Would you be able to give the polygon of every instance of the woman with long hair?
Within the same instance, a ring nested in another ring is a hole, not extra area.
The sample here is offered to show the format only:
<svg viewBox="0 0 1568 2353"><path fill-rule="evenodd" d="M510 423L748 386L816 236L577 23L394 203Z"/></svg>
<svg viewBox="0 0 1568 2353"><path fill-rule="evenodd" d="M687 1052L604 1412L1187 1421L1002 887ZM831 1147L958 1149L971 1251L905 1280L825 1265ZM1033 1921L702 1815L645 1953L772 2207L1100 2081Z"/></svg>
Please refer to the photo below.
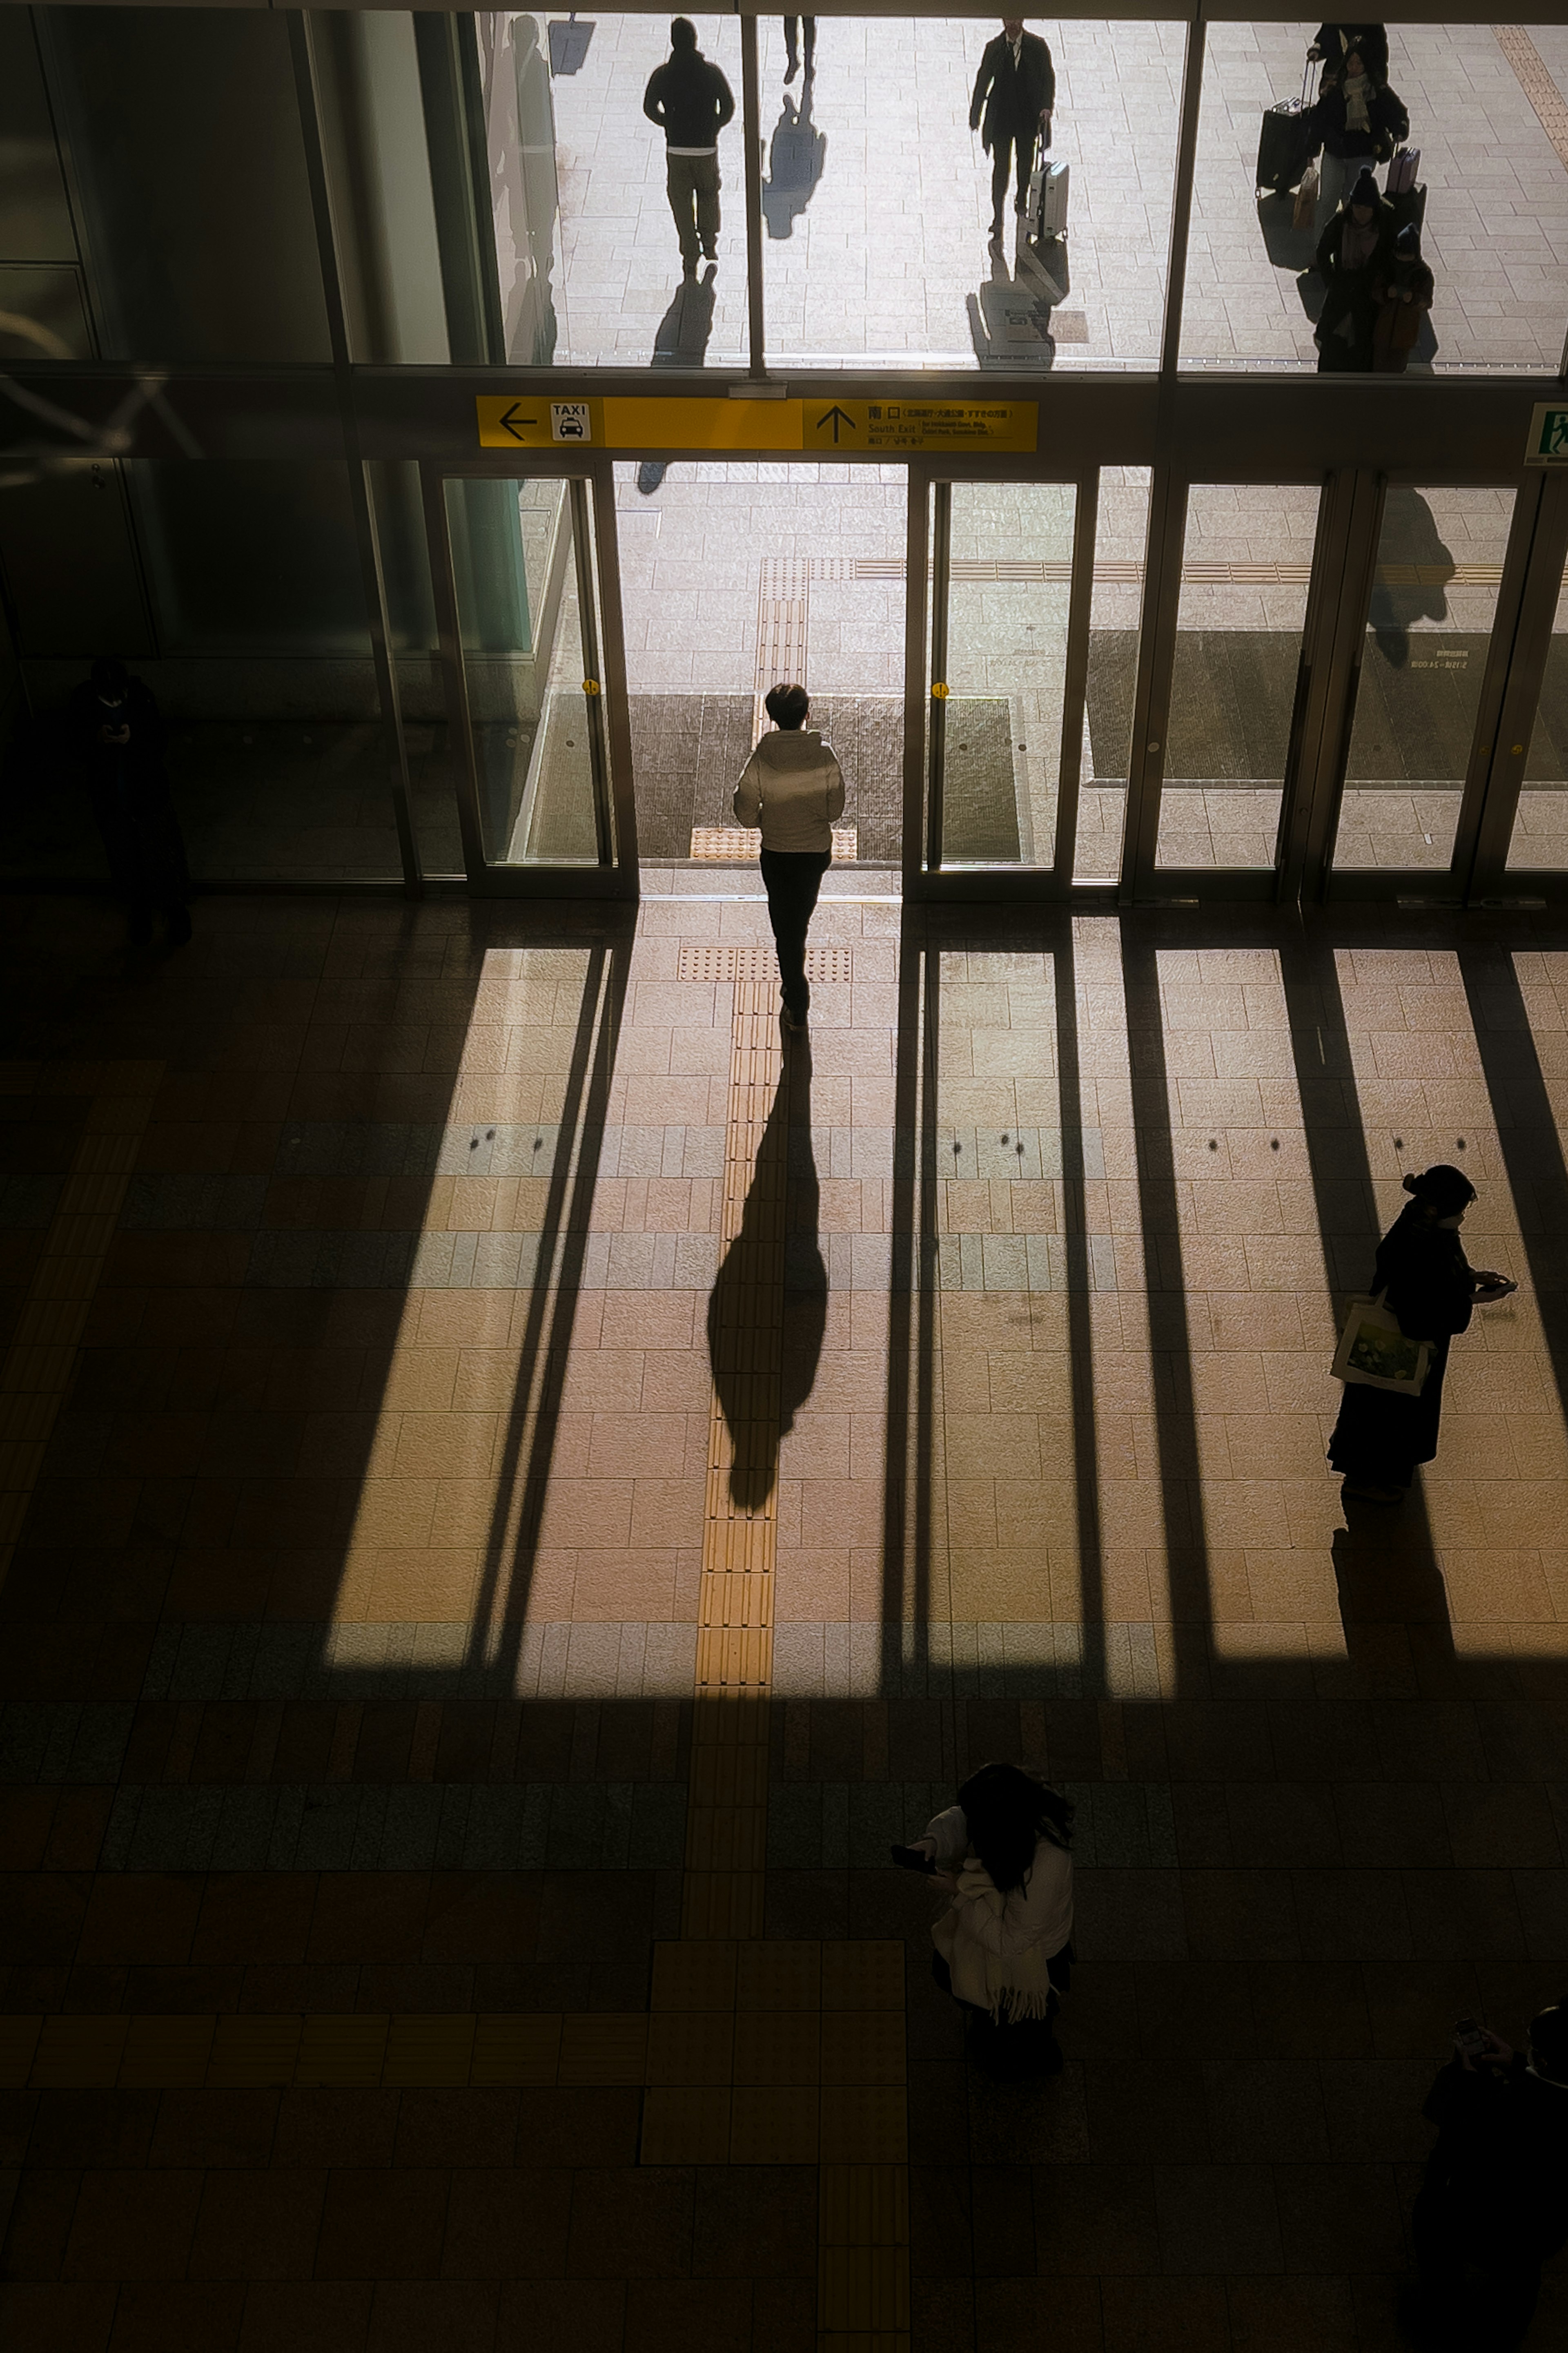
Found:
<svg viewBox="0 0 1568 2353"><path fill-rule="evenodd" d="M985 1764L960 1787L957 1804L934 1817L918 1845L936 1862L932 1883L951 1896L950 1905L932 1928L934 1977L967 2013L970 2053L985 2073L1008 2082L1058 2072L1063 2063L1051 2024L1070 1980L1073 1889L1070 1848L1073 1806L1035 1775L1008 1763Z"/></svg>
<svg viewBox="0 0 1568 2353"><path fill-rule="evenodd" d="M1333 1469L1343 1475L1345 1500L1391 1504L1402 1501L1419 1464L1434 1460L1436 1451L1444 1377L1451 1338L1468 1328L1474 1305L1504 1298L1516 1286L1496 1272L1470 1269L1458 1234L1477 1192L1468 1177L1453 1165L1439 1164L1403 1179L1403 1189L1412 1197L1377 1248L1372 1285L1408 1338L1429 1341L1433 1351L1421 1391L1415 1396L1348 1382L1327 1455Z"/></svg>

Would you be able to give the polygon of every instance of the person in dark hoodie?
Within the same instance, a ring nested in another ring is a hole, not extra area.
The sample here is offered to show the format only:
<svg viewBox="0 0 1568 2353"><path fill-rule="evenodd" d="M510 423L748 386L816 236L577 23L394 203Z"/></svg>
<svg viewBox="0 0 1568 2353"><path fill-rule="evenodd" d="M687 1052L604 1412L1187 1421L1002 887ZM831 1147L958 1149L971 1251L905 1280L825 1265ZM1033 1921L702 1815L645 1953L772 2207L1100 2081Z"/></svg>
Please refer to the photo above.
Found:
<svg viewBox="0 0 1568 2353"><path fill-rule="evenodd" d="M697 31L689 19L678 16L670 26L671 56L650 78L644 95L644 114L664 130L667 145L667 193L678 232L684 271L690 276L696 273L700 253L715 261L721 221L718 134L735 114L735 100L722 71L699 51Z"/></svg>
<svg viewBox="0 0 1568 2353"><path fill-rule="evenodd" d="M164 765L165 729L154 695L142 681L129 675L122 660L103 657L94 662L89 679L72 691L68 706L67 733L74 765L86 785L115 888L128 907L130 940L140 945L152 939L153 910L163 912L170 944L184 945L191 937L187 856Z"/></svg>
<svg viewBox="0 0 1568 2353"><path fill-rule="evenodd" d="M805 937L823 877L832 860L832 824L845 807L845 785L837 761L817 732L805 729L810 702L803 685L776 684L765 698L765 709L777 732L763 735L746 764L733 795L733 812L742 826L762 828L760 863L779 961L785 1029L804 1029L811 998L805 970Z"/></svg>
<svg viewBox="0 0 1568 2353"><path fill-rule="evenodd" d="M1435 291L1434 273L1422 259L1418 227L1412 222L1396 231L1389 261L1374 278L1372 291L1375 311L1373 332L1373 364L1376 373L1404 373L1410 354L1419 337L1422 322L1432 308Z"/></svg>
<svg viewBox="0 0 1568 2353"><path fill-rule="evenodd" d="M1353 52L1358 55L1376 87L1381 88L1388 79L1389 51L1386 29L1381 25L1326 25L1320 26L1307 57L1323 62L1321 89L1331 89L1342 76L1346 56Z"/></svg>
<svg viewBox="0 0 1568 2353"><path fill-rule="evenodd" d="M1362 171L1342 209L1328 223L1317 248L1316 265L1328 290L1313 332L1319 350L1318 372L1371 371L1373 364L1373 336L1376 310L1373 290L1389 268L1394 237L1393 216L1369 169Z"/></svg>

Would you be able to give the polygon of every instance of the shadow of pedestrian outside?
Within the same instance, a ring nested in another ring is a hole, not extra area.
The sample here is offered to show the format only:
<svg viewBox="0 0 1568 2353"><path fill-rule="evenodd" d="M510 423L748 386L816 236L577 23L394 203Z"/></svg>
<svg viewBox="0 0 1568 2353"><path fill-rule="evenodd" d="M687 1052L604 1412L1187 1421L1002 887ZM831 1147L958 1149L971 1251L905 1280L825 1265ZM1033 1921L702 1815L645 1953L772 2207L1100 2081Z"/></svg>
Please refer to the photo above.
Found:
<svg viewBox="0 0 1568 2353"><path fill-rule="evenodd" d="M786 96L769 146L767 177L762 182L761 201L769 236L777 241L789 238L795 223L805 211L824 173L826 141L810 119L814 85L806 83L799 108Z"/></svg>
<svg viewBox="0 0 1568 2353"><path fill-rule="evenodd" d="M781 1441L815 1384L826 1326L827 1277L818 1241L819 1188L810 1126L812 1071L809 1044L804 1038L788 1044L784 1067L761 1140L741 1226L721 1261L707 1313L711 1372L731 1441L730 1491L737 1509L756 1512L766 1504L776 1483Z"/></svg>
<svg viewBox="0 0 1568 2353"><path fill-rule="evenodd" d="M1392 487L1386 492L1378 547L1377 575L1370 601L1369 620L1380 654L1392 668L1403 668L1409 657L1409 624L1421 618L1440 621L1447 617L1447 586L1456 569L1452 554L1441 539L1436 522L1424 494L1413 489Z"/></svg>

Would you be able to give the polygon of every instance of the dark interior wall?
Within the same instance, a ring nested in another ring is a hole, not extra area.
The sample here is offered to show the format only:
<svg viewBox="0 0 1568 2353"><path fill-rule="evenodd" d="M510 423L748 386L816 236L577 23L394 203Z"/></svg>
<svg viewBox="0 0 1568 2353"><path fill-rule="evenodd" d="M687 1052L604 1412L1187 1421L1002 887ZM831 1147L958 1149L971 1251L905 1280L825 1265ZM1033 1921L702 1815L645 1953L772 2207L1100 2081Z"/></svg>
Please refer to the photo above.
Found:
<svg viewBox="0 0 1568 2353"><path fill-rule="evenodd" d="M49 94L79 206L91 295L103 356L155 362L326 361L331 353L285 19L262 10L71 8L37 10Z"/></svg>

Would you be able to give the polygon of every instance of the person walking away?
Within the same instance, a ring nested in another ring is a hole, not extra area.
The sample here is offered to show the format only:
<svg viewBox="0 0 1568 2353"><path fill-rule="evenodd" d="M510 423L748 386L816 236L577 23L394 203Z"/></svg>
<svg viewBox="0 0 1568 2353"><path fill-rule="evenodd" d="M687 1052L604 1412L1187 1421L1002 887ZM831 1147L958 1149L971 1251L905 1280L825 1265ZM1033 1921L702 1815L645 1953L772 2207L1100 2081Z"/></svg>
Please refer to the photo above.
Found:
<svg viewBox="0 0 1568 2353"><path fill-rule="evenodd" d="M1436 1451L1443 1384L1450 1340L1468 1327L1473 1306L1505 1297L1515 1286L1496 1272L1471 1270L1457 1232L1477 1194L1464 1173L1445 1163L1403 1179L1411 1199L1377 1247L1372 1288L1395 1317L1405 1336L1432 1343L1429 1368L1418 1396L1348 1383L1328 1451L1329 1461L1344 1479L1342 1493L1349 1500L1389 1504L1402 1501L1418 1464L1433 1460Z"/></svg>
<svg viewBox="0 0 1568 2353"><path fill-rule="evenodd" d="M784 79L786 87L795 80L799 70L799 57L797 47L797 28L801 20L794 16L784 16L783 23L786 51L787 70ZM815 77L815 53L816 39L816 20L814 16L804 18L805 35L805 76L808 81Z"/></svg>
<svg viewBox="0 0 1568 2353"><path fill-rule="evenodd" d="M1389 59L1386 29L1381 25L1324 25L1320 26L1307 53L1310 59L1324 61L1320 88L1325 91L1342 78L1347 55L1355 52L1376 87L1381 88L1387 82Z"/></svg>
<svg viewBox="0 0 1568 2353"><path fill-rule="evenodd" d="M684 272L694 276L700 254L715 261L721 224L718 134L735 114L735 101L722 71L699 51L697 31L689 21L679 16L670 25L671 57L653 72L645 90L644 114L665 131L667 152L667 192L679 238Z"/></svg>
<svg viewBox="0 0 1568 2353"><path fill-rule="evenodd" d="M191 937L188 871L185 849L164 766L165 730L153 692L114 658L95 660L89 679L72 691L68 706L68 735L74 762L86 785L115 888L128 907L130 940L139 945L152 939L153 910L163 913L170 944L184 945Z"/></svg>
<svg viewBox="0 0 1568 2353"><path fill-rule="evenodd" d="M1055 73L1050 49L1043 37L1026 32L1022 19L1007 19L984 51L972 98L969 128L982 131L983 149L992 156L992 237L1000 237L1012 158L1016 153L1016 211L1025 213L1037 138L1049 149L1055 98Z"/></svg>
<svg viewBox="0 0 1568 2353"><path fill-rule="evenodd" d="M1468 2019L1456 2034L1456 2055L1438 2075L1422 2112L1439 2131L1412 2215L1412 2239L1419 2279L1418 2343L1454 2353L1511 2353L1523 2343L1538 2300L1542 2263L1568 2242L1568 1997L1532 2019L1524 2054Z"/></svg>
<svg viewBox="0 0 1568 2353"><path fill-rule="evenodd" d="M958 1790L958 1803L932 1819L918 1846L937 1862L931 1883L952 1898L932 1928L934 1978L966 2012L969 2051L979 2068L999 2081L1016 2081L1058 2073L1064 2062L1052 2028L1062 1994L1069 1990L1073 1916L1072 1804L1033 1775L1008 1763L981 1767Z"/></svg>
<svg viewBox="0 0 1568 2353"><path fill-rule="evenodd" d="M1317 247L1316 266L1327 290L1314 330L1320 372L1370 371L1373 364L1373 332L1376 313L1373 290L1390 264L1394 233L1392 214L1369 171L1363 171L1352 188L1345 206L1330 222Z"/></svg>
<svg viewBox="0 0 1568 2353"><path fill-rule="evenodd" d="M1358 50L1347 54L1340 78L1326 87L1306 119L1311 137L1321 144L1318 223L1324 224L1341 203L1345 188L1374 163L1386 161L1409 131L1409 115L1395 92L1374 79Z"/></svg>
<svg viewBox="0 0 1568 2353"><path fill-rule="evenodd" d="M741 825L762 829L760 861L778 958L785 1029L797 1031L805 1026L811 998L805 966L806 935L823 877L832 860L832 822L843 812L845 784L837 758L817 732L805 729L810 701L803 685L779 683L768 692L764 707L777 732L763 735L746 764L733 794L732 809Z"/></svg>
<svg viewBox="0 0 1568 2353"><path fill-rule="evenodd" d="M1375 311L1373 332L1373 364L1375 373L1402 374L1419 337L1423 320L1431 311L1435 291L1434 273L1422 259L1418 227L1411 221L1396 232L1389 262L1374 278L1372 290Z"/></svg>

